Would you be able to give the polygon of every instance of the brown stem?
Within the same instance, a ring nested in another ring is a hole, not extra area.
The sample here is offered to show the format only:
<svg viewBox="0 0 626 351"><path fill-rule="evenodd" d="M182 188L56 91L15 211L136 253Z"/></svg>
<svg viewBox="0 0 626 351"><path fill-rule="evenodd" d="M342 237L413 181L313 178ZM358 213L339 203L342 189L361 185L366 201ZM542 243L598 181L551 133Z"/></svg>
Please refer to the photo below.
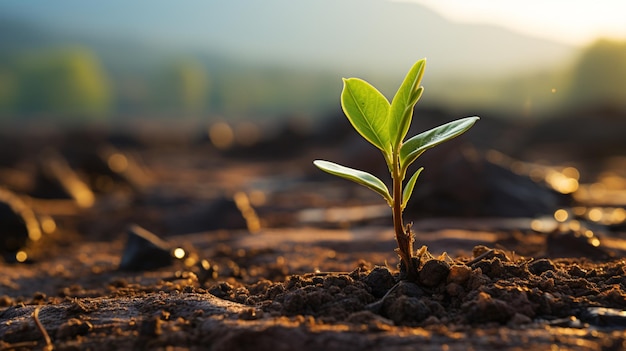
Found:
<svg viewBox="0 0 626 351"><path fill-rule="evenodd" d="M413 258L413 242L414 240L412 231L403 225L402 212L402 177L400 173L397 157L393 157L395 161L392 172L393 184L393 206L392 210L393 214L393 219L395 234L398 245L397 251L407 271L407 279L411 281L417 281L417 266L416 268Z"/></svg>

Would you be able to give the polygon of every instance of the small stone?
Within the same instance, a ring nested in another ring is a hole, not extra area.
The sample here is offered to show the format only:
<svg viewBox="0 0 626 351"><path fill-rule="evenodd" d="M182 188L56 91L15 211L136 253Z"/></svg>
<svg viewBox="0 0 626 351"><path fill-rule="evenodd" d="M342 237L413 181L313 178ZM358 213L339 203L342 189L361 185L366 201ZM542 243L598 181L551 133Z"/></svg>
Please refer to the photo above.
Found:
<svg viewBox="0 0 626 351"><path fill-rule="evenodd" d="M171 249L169 245L159 237L145 229L137 225L132 225L128 230L128 239L122 257L119 269L124 270L133 271L150 270L168 266L172 264L173 260L171 253Z"/></svg>
<svg viewBox="0 0 626 351"><path fill-rule="evenodd" d="M626 325L626 311L619 309L614 308L596 307L589 307L583 312L581 317L584 321L596 326L607 327L618 329L623 329Z"/></svg>

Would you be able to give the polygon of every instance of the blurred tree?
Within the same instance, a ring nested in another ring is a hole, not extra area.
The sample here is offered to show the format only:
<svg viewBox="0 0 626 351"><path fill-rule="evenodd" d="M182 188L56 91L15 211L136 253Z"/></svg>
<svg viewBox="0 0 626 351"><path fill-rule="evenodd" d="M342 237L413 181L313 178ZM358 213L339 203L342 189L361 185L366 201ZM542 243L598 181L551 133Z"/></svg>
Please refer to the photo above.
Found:
<svg viewBox="0 0 626 351"><path fill-rule="evenodd" d="M575 106L587 105L610 106L626 107L626 42L601 39L592 44L583 52L574 69L569 94L569 104Z"/></svg>
<svg viewBox="0 0 626 351"><path fill-rule="evenodd" d="M50 115L64 119L91 118L102 118L108 111L111 104L108 80L97 59L89 50L79 48L29 53L20 55L16 64L19 83L15 112L29 116Z"/></svg>
<svg viewBox="0 0 626 351"><path fill-rule="evenodd" d="M181 114L182 113L188 116L196 116L206 111L209 91L209 77L206 68L199 62L191 58L186 58L173 61L164 71L156 86L156 106L165 110L160 112Z"/></svg>

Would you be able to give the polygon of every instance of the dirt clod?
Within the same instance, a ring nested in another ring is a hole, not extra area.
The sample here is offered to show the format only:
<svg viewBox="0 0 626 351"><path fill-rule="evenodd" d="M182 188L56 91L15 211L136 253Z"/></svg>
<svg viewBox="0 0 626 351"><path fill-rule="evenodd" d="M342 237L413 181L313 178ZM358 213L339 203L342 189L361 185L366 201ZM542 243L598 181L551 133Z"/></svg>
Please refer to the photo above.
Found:
<svg viewBox="0 0 626 351"><path fill-rule="evenodd" d="M455 284L464 285L468 281L471 275L471 269L465 265L456 264L451 266L447 279L448 282L457 283Z"/></svg>
<svg viewBox="0 0 626 351"><path fill-rule="evenodd" d="M372 295L377 298L383 297L387 292L390 289L394 286L396 282L394 277L388 269L384 267L376 267L362 280L370 287Z"/></svg>
<svg viewBox="0 0 626 351"><path fill-rule="evenodd" d="M419 272L419 282L425 286L429 287L433 287L438 285L446 280L448 276L450 270L450 266L447 262L439 260L428 260L424 265Z"/></svg>
<svg viewBox="0 0 626 351"><path fill-rule="evenodd" d="M383 315L392 320L396 325L410 325L418 323L427 318L432 313L425 302L416 297L402 296L394 300L383 312Z"/></svg>
<svg viewBox="0 0 626 351"><path fill-rule="evenodd" d="M506 302L496 298L494 298L486 292L479 292L474 298L463 305L463 309L466 313L467 320L471 323L486 323L491 322L506 323L516 313Z"/></svg>
<svg viewBox="0 0 626 351"><path fill-rule="evenodd" d="M529 264L528 268L530 272L536 275L539 275L543 273L543 272L550 271L554 270L555 268L551 261L547 259L538 259L540 260L536 260Z"/></svg>

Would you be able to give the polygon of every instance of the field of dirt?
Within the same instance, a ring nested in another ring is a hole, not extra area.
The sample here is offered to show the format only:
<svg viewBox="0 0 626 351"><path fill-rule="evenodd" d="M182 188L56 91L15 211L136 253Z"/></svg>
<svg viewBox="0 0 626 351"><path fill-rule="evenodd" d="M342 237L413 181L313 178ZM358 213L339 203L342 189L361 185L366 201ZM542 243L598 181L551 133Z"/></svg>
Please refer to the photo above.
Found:
<svg viewBox="0 0 626 351"><path fill-rule="evenodd" d="M405 213L405 222L412 222L421 264L418 282L405 281L400 273L389 207L379 196L365 188L325 174L312 166L313 159L325 159L368 171L387 179L384 161L376 149L362 142L339 115L317 124L293 119L278 125L244 123L212 126L131 124L122 127L87 127L68 129L22 126L1 129L0 141L0 350L124 350L128 349L289 350L626 350L626 140L626 114L598 109L565 119L516 122L484 117L465 135L426 153L415 164L426 166ZM431 110L415 127L419 131L451 120Z"/></svg>

